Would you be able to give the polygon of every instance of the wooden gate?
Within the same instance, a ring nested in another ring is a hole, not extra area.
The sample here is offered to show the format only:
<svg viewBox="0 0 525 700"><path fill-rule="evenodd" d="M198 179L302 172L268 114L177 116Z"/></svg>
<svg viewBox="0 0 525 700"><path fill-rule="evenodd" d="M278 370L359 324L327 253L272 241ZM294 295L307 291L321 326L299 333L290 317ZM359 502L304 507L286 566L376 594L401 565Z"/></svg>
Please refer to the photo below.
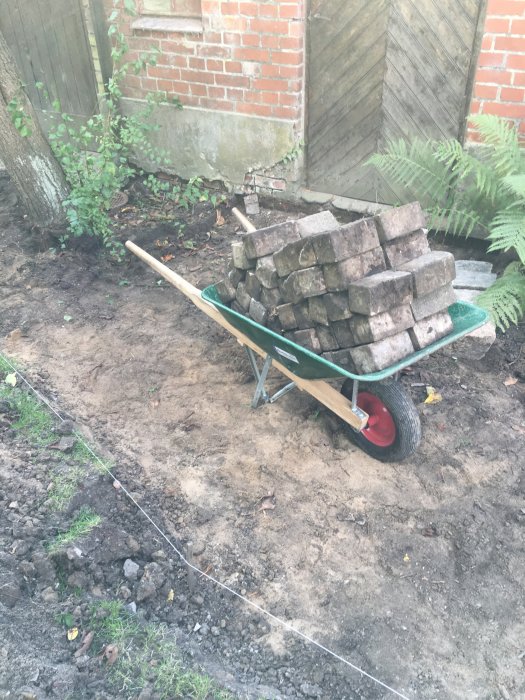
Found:
<svg viewBox="0 0 525 700"><path fill-rule="evenodd" d="M45 126L45 112L52 111L53 101L58 100L62 110L83 119L94 114L98 109L96 80L81 0L2 0L0 7L0 28L13 53L32 103ZM38 89L37 83L42 83L45 89Z"/></svg>
<svg viewBox="0 0 525 700"><path fill-rule="evenodd" d="M398 139L463 137L484 13L485 0L311 0L309 18L308 119L307 159L309 187L316 190L373 201L396 202L396 195L373 169L364 166L365 161L389 141Z"/></svg>

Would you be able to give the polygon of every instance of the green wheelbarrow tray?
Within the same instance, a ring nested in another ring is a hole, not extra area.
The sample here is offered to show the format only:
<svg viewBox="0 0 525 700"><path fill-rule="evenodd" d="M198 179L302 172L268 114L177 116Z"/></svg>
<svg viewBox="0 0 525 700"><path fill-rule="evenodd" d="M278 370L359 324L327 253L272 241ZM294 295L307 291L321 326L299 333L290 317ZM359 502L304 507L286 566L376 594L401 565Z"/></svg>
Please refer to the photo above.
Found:
<svg viewBox="0 0 525 700"><path fill-rule="evenodd" d="M465 302L457 302L450 306L449 310L453 323L453 331L425 348L415 352L383 370L368 374L356 375L304 348L222 304L214 284L202 290L202 298L213 304L230 323L269 355L296 375L304 379L328 379L343 378L365 382L378 382L394 375L408 366L457 340L485 324L489 318L488 312L472 304Z"/></svg>

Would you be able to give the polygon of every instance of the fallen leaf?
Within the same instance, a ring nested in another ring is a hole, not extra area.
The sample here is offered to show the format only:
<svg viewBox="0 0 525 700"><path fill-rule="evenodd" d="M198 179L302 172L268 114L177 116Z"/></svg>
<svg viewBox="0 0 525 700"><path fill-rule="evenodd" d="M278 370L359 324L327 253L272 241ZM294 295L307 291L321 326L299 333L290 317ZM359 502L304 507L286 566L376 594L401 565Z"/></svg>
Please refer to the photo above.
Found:
<svg viewBox="0 0 525 700"><path fill-rule="evenodd" d="M69 315L65 314L63 318L65 322L71 322L73 319L73 317Z"/></svg>
<svg viewBox="0 0 525 700"><path fill-rule="evenodd" d="M155 400L150 400L150 407L153 408L157 408L160 404L160 400L158 399L153 399Z"/></svg>
<svg viewBox="0 0 525 700"><path fill-rule="evenodd" d="M106 660L108 665L113 665L116 661L118 657L118 651L119 653L118 645L110 644L106 646L102 657Z"/></svg>
<svg viewBox="0 0 525 700"><path fill-rule="evenodd" d="M521 434L524 434L525 436L525 427L517 425L512 425L512 429Z"/></svg>
<svg viewBox="0 0 525 700"><path fill-rule="evenodd" d="M504 384L506 387L515 385L518 381L518 378L510 376L505 379Z"/></svg>
<svg viewBox="0 0 525 700"><path fill-rule="evenodd" d="M222 212L218 209L216 213L216 226L220 227L224 225L225 224L225 220L221 213Z"/></svg>
<svg viewBox="0 0 525 700"><path fill-rule="evenodd" d="M167 601L169 602L173 602L174 598L174 590L172 589L171 588L167 596Z"/></svg>
<svg viewBox="0 0 525 700"><path fill-rule="evenodd" d="M161 248L165 247L169 245L169 240L167 239L164 240L158 239L156 240L155 241L155 246L159 248Z"/></svg>
<svg viewBox="0 0 525 700"><path fill-rule="evenodd" d="M74 627L67 630L67 640L72 641L76 639L79 633L78 627Z"/></svg>
<svg viewBox="0 0 525 700"><path fill-rule="evenodd" d="M174 255L170 253L167 254L160 257L161 261L165 263L168 262L174 258Z"/></svg>
<svg viewBox="0 0 525 700"><path fill-rule="evenodd" d="M74 655L77 658L82 656L87 653L93 641L94 637L94 631L90 631L83 635L81 646L77 650Z"/></svg>
<svg viewBox="0 0 525 700"><path fill-rule="evenodd" d="M275 509L275 495L272 491L259 500L259 504L258 511L263 511Z"/></svg>
<svg viewBox="0 0 525 700"><path fill-rule="evenodd" d="M410 558L408 554L406 553L403 558L403 561L406 563L410 562Z"/></svg>
<svg viewBox="0 0 525 700"><path fill-rule="evenodd" d="M11 373L6 376L4 382L9 385L13 387L15 386L17 382L16 373Z"/></svg>
<svg viewBox="0 0 525 700"><path fill-rule="evenodd" d="M440 393L436 392L435 388L431 386L427 386L426 389L427 393L427 397L424 402L426 404L431 404L440 402L444 399Z"/></svg>

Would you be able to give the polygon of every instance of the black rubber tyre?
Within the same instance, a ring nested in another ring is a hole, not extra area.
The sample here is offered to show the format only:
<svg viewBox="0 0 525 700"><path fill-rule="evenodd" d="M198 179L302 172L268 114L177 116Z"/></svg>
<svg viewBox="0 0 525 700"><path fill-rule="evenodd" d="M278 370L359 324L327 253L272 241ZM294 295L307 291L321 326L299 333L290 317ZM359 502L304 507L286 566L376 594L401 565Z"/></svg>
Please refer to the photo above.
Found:
<svg viewBox="0 0 525 700"><path fill-rule="evenodd" d="M354 431L350 426L346 425L348 437L365 452L376 459L385 462L396 462L404 460L418 448L421 440L421 424L417 410L411 398L403 386L394 381L387 383L359 383L357 404L366 410L365 405L360 405L368 399L370 404L370 394L379 400L378 405L383 404L382 412L386 408L389 432L379 438L371 433L372 429L368 426L361 432ZM351 400L353 381L349 379L342 386L341 393ZM391 444L377 444L382 442Z"/></svg>

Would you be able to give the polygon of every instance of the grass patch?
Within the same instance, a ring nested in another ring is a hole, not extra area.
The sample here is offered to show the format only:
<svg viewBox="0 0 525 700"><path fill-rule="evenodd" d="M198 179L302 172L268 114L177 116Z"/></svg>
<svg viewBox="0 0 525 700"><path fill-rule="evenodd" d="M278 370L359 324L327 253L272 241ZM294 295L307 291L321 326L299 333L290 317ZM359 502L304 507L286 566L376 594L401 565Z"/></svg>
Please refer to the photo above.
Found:
<svg viewBox="0 0 525 700"><path fill-rule="evenodd" d="M74 542L87 534L95 527L99 525L102 519L101 516L95 513L88 507L81 508L67 531L56 536L48 546L48 551L53 554L65 545Z"/></svg>
<svg viewBox="0 0 525 700"><path fill-rule="evenodd" d="M79 484L84 474L83 470L79 467L69 467L64 471L54 471L51 477L51 487L49 491L49 507L55 511L63 510L76 492Z"/></svg>
<svg viewBox="0 0 525 700"><path fill-rule="evenodd" d="M109 680L126 695L135 695L148 686L163 700L172 700L176 698L191 698L195 700L233 700L233 696L228 692L218 687L208 676L197 671L186 668L180 656L180 652L164 625L145 624L141 625L132 614L127 612L119 601L111 601L98 604L92 608L89 626L96 633L92 650L96 654L109 643L118 646L118 656L114 665L108 667Z"/></svg>

